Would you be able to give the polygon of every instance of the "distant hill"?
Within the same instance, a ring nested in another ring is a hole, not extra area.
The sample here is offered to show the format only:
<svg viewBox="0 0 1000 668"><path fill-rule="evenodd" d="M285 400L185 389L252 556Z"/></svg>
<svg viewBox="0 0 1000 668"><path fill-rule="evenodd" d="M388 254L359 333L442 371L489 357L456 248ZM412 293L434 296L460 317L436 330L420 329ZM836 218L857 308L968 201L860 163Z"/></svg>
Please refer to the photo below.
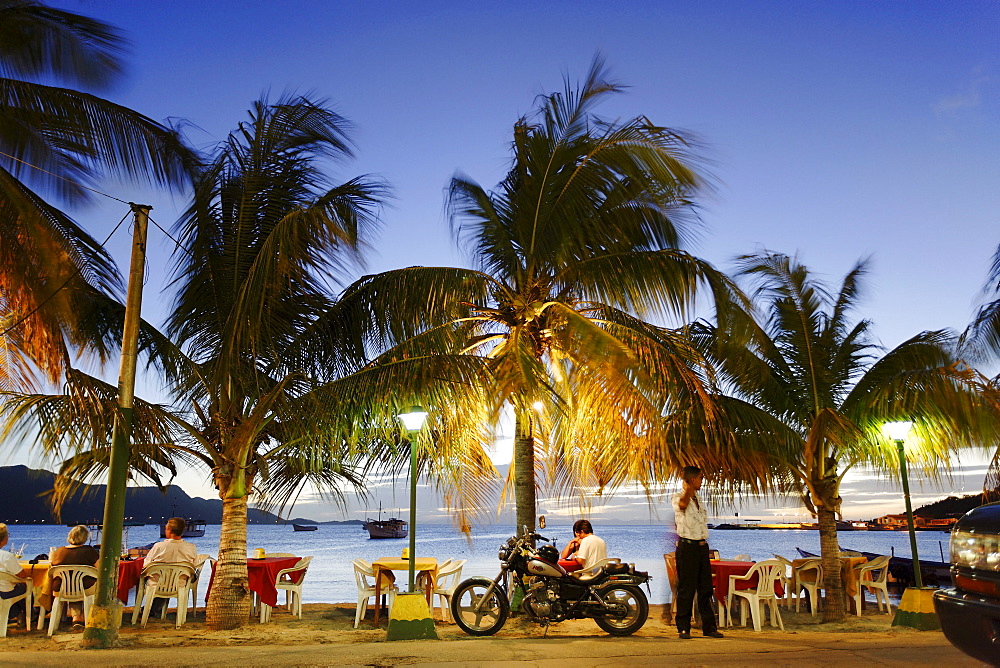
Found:
<svg viewBox="0 0 1000 668"><path fill-rule="evenodd" d="M48 497L54 485L54 473L20 466L0 467L0 487L4 496L0 521L21 524L53 523L57 521L48 503ZM220 524L222 514L222 503L220 499L192 498L178 486L171 485L163 493L155 487L133 487L126 490L125 518L129 521L157 524L172 516L200 519L212 524ZM96 523L102 521L106 485L86 486L71 498L63 507L60 520L61 524ZM275 514L251 508L248 511L248 522L256 524L282 522ZM313 521L301 518L294 521L309 523Z"/></svg>
<svg viewBox="0 0 1000 668"><path fill-rule="evenodd" d="M991 501L991 499L984 501L983 494L974 494L959 497L951 496L923 506L914 510L914 515L931 518L937 518L960 517L971 510Z"/></svg>

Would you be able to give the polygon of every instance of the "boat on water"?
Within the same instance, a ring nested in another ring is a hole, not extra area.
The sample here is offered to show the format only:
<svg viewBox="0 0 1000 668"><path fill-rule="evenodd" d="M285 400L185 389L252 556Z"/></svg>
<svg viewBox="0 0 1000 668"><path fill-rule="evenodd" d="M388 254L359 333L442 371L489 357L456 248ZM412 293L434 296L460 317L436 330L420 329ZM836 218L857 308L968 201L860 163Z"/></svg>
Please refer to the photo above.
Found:
<svg viewBox="0 0 1000 668"><path fill-rule="evenodd" d="M185 529L182 538L192 538L203 537L205 534L206 520L197 520L185 518ZM165 524L160 524L160 538L166 538L165 531Z"/></svg>
<svg viewBox="0 0 1000 668"><path fill-rule="evenodd" d="M405 538L408 534L408 527L406 521L396 518L391 518L386 520L382 520L382 509L380 503L379 514L379 519L375 520L368 518L362 525L363 529L367 531L371 539L388 539Z"/></svg>
<svg viewBox="0 0 1000 668"><path fill-rule="evenodd" d="M922 558L919 560L923 584L932 587L946 587L952 584L950 563L927 560ZM899 557L890 555L889 572L893 579L903 586L913 586L915 582L912 558ZM820 555L796 548L802 558L819 558ZM883 555L877 553L861 551L855 551L870 560Z"/></svg>
<svg viewBox="0 0 1000 668"><path fill-rule="evenodd" d="M305 524L293 523L293 530L297 532L302 531L315 531L319 528L315 525L309 525Z"/></svg>

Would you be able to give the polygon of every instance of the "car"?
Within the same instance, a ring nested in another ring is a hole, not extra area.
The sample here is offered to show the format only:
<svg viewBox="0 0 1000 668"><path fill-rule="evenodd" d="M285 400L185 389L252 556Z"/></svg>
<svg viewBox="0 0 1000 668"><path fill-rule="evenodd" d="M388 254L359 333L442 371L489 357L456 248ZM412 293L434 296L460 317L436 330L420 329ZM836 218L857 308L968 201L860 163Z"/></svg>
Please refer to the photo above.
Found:
<svg viewBox="0 0 1000 668"><path fill-rule="evenodd" d="M953 587L934 592L934 606L944 633L950 642L968 655L994 666L1000 666L1000 502L975 508L960 519L952 531L950 545Z"/></svg>

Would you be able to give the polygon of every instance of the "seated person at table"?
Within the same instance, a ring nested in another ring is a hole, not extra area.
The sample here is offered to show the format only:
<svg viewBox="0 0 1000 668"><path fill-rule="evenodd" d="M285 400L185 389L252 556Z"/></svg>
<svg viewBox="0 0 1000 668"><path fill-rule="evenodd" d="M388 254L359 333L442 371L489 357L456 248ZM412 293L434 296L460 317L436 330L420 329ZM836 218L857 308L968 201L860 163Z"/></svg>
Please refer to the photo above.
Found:
<svg viewBox="0 0 1000 668"><path fill-rule="evenodd" d="M77 525L70 529L67 540L68 545L55 549L50 561L50 566L69 565L81 565L94 566L99 558L99 552L93 546L86 544L89 538L89 529L83 525ZM74 625L85 623L83 603L67 603L67 613L71 618ZM51 584L51 591L56 592L60 590L62 577L54 577ZM96 579L92 577L85 577L83 581L84 586L89 589L96 583Z"/></svg>
<svg viewBox="0 0 1000 668"><path fill-rule="evenodd" d="M198 559L198 552L196 546L182 538L186 526L183 518L175 517L169 519L165 525L165 540L155 543L144 559L144 567L157 563L178 563L196 567ZM167 599L157 598L153 600L152 614L158 614L162 611L162 607ZM158 576L154 575L149 578L150 581L158 581ZM186 576L181 577L186 580Z"/></svg>
<svg viewBox="0 0 1000 668"><path fill-rule="evenodd" d="M2 548L6 547L9 537L7 524L0 523L0 570L20 578L27 578L30 574L22 568L17 558L10 552ZM6 580L0 580L0 598L7 599L22 595L27 591L27 583L12 583ZM8 619L16 619L19 623L23 623L25 610L23 598L11 607Z"/></svg>
<svg viewBox="0 0 1000 668"><path fill-rule="evenodd" d="M561 554L561 559L570 561L574 560L579 564L582 571L592 567L597 563L607 558L606 545L603 540L593 534L593 528L590 522L584 519L576 521L573 527L574 538L568 542Z"/></svg>

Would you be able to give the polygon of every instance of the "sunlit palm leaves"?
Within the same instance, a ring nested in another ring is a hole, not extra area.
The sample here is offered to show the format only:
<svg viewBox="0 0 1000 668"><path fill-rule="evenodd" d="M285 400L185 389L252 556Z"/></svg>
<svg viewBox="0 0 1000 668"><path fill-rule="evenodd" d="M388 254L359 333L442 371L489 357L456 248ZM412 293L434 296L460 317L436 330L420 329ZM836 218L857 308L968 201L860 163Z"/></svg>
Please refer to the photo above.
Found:
<svg viewBox="0 0 1000 668"><path fill-rule="evenodd" d="M93 301L118 291L120 281L113 262L94 239L45 199L51 194L69 203L88 198L87 187L106 177L141 179L158 184L182 185L194 163L193 154L184 147L174 131L135 112L87 93L57 86L64 84L91 87L106 84L118 74L122 38L105 23L36 3L19 0L0 0L0 312L6 325L0 332L11 351L13 370L13 382L22 386L30 380L30 370L36 366L54 381L67 361L66 336L72 346L84 346L105 333L87 328L98 321L84 319Z"/></svg>
<svg viewBox="0 0 1000 668"><path fill-rule="evenodd" d="M666 477L693 452L681 438L671 438L665 426L681 410L694 411L710 424L714 419L703 358L678 332L651 326L643 318L683 316L691 306L698 287L711 287L723 316L739 310L737 292L712 267L678 248L693 229L692 198L706 186L688 139L643 117L608 123L593 114L594 105L622 88L609 80L598 59L581 86L539 98L536 112L519 120L514 127L511 169L493 192L462 176L452 180L448 204L457 238L472 256L476 269L414 267L363 278L347 290L340 305L369 327L365 344L378 351L397 345L418 352L462 353L484 360L493 379L482 410L459 416L466 428L490 441L486 432L506 407L515 412L515 475L510 482L517 489L518 525L534 525L536 475L557 491L610 488L632 479L646 483Z"/></svg>

